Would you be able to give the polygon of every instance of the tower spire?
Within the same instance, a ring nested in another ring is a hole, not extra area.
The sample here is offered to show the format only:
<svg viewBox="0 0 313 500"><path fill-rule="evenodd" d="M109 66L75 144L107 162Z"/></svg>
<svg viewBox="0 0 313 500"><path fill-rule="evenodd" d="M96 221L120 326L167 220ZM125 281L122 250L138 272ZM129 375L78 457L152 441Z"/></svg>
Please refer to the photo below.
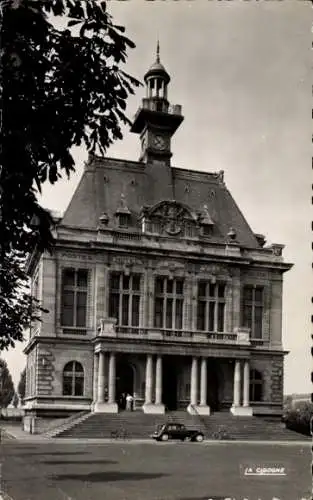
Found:
<svg viewBox="0 0 313 500"><path fill-rule="evenodd" d="M160 63L160 49L159 38L157 41L156 59L156 62L159 63Z"/></svg>

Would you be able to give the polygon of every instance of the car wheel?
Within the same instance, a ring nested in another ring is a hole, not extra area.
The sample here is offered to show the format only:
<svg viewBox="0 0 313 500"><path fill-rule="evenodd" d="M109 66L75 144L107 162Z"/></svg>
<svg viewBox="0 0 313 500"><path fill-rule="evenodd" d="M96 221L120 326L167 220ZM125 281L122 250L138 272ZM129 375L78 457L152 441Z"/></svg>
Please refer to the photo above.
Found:
<svg viewBox="0 0 313 500"><path fill-rule="evenodd" d="M163 434L161 439L163 440L161 441L168 441L169 437L168 434Z"/></svg>
<svg viewBox="0 0 313 500"><path fill-rule="evenodd" d="M205 437L201 434L197 434L199 435L196 435L195 440L197 442L203 442L204 438Z"/></svg>

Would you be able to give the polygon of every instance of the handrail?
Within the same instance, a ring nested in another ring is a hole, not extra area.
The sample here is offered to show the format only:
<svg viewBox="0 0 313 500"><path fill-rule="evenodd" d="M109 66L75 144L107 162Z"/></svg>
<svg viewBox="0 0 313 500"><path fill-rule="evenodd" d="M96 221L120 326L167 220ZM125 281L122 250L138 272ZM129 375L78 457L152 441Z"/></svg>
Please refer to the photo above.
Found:
<svg viewBox="0 0 313 500"><path fill-rule="evenodd" d="M208 427L206 420L199 414L199 413L195 405L191 404L190 405L190 406L194 411L198 419L205 429L206 433L209 433L210 431L209 425Z"/></svg>
<svg viewBox="0 0 313 500"><path fill-rule="evenodd" d="M82 418L85 414L89 414L91 412L88 410L82 410L82 411L75 413L71 416L59 419L54 420L56 421L51 422L51 425L46 428L41 434L47 434L54 431L59 429L65 425L70 424L76 420Z"/></svg>

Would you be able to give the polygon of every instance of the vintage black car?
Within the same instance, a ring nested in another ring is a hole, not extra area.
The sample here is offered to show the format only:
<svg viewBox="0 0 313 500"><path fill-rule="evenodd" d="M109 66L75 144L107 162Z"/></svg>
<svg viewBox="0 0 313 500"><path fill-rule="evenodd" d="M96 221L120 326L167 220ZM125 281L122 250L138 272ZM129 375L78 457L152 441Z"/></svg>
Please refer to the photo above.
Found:
<svg viewBox="0 0 313 500"><path fill-rule="evenodd" d="M201 442L205 439L203 433L198 430L194 429L187 429L184 424L174 423L166 423L168 424L158 425L156 430L151 437L157 441L167 441L170 439L175 439L183 441L190 441Z"/></svg>

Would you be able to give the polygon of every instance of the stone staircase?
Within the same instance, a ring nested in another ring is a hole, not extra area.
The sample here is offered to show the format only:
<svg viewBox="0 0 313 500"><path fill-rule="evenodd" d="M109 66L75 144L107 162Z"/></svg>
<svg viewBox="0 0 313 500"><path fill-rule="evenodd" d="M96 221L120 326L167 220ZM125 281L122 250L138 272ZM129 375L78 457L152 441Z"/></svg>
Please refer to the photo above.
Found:
<svg viewBox="0 0 313 500"><path fill-rule="evenodd" d="M68 429L74 429L76 425L80 424L82 422L88 418L92 417L92 413L88 411L82 411L71 416L66 419L62 419L62 421L56 422L44 432L42 434L43 437L48 438L52 438L65 431Z"/></svg>
<svg viewBox="0 0 313 500"><path fill-rule="evenodd" d="M103 438L128 439L149 439L157 425L167 422L183 423L186 427L195 428L202 431L207 439L257 440L308 441L312 439L287 429L284 424L279 421L258 417L237 417L227 412L218 412L208 416L191 415L184 411L175 411L169 412L164 415L147 415L140 411L128 412L124 411L117 414L90 413L70 422L67 426L63 424L59 429L55 429L49 437L64 438L99 439Z"/></svg>

